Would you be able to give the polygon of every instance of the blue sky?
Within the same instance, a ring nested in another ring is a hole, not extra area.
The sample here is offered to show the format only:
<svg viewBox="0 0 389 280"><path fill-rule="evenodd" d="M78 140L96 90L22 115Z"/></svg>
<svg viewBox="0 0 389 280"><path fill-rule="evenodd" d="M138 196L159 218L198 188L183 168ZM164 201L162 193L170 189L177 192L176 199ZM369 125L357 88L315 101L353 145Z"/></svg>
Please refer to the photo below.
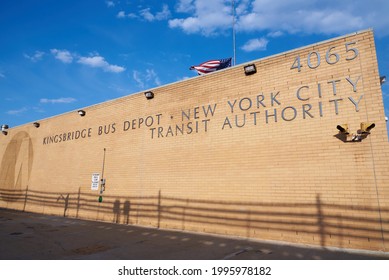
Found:
<svg viewBox="0 0 389 280"><path fill-rule="evenodd" d="M119 0L61 0L0 0L0 124L7 124L12 127L134 93L196 76L195 71L190 71L189 67L211 59L233 57L231 1L217 0ZM389 1L385 0L326 0L236 0L236 36L237 64L253 60L368 28L374 28L380 75L389 75ZM389 116L389 82L382 86L386 115Z"/></svg>

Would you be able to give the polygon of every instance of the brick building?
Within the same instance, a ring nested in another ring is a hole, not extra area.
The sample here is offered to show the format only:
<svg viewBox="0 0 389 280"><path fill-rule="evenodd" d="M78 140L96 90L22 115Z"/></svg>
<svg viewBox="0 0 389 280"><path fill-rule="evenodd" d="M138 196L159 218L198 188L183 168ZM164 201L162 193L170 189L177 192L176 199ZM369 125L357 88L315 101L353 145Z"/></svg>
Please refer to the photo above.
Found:
<svg viewBox="0 0 389 280"><path fill-rule="evenodd" d="M246 76L243 65L152 89L154 98L148 100L142 92L85 108L85 116L72 112L6 130L9 134L0 136L0 207L79 218L148 226L319 245L389 251L389 150L380 82L372 30L366 30L251 62L257 72ZM376 125L369 133L363 133L361 123ZM99 203L101 178L106 180L105 190ZM350 134L340 132L337 127L347 128Z"/></svg>

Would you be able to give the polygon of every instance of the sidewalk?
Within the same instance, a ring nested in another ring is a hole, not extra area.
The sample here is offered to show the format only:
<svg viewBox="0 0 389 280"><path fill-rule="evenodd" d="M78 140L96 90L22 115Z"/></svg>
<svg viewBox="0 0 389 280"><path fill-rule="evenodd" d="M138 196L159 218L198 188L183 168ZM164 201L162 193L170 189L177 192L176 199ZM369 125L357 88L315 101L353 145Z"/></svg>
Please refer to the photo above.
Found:
<svg viewBox="0 0 389 280"><path fill-rule="evenodd" d="M92 260L105 259L119 260L123 259L134 260L221 260L225 259L246 260L272 260L299 259L308 260L312 259L323 260L345 259L350 260L389 259L389 253L360 250L346 250L334 248L322 248L314 246L296 245L287 243L263 241L202 234L197 234L179 231L172 231L134 226L82 220L9 210L0 208L0 259L6 260L29 259L45 260L52 259L88 259Z"/></svg>

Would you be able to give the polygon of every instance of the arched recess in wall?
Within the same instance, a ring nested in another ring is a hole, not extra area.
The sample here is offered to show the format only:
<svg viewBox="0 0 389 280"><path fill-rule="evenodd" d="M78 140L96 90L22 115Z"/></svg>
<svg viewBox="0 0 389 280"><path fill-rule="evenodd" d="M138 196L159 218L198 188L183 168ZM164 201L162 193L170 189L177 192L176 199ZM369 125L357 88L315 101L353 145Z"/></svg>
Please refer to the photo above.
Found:
<svg viewBox="0 0 389 280"><path fill-rule="evenodd" d="M26 190L28 188L28 184L31 174L34 154L33 151L33 147L31 139L27 132L22 131L14 135L8 144L3 156L0 167L0 199L7 201L14 201L23 198Z"/></svg>

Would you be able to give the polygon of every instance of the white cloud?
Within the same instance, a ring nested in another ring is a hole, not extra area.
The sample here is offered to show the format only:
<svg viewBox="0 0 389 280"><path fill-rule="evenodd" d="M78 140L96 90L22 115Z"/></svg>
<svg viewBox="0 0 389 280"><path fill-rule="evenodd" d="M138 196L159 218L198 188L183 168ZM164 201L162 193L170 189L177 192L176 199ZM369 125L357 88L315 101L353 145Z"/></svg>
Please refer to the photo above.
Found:
<svg viewBox="0 0 389 280"><path fill-rule="evenodd" d="M75 98L69 97L65 97L67 98L62 97L62 98L55 99L51 99L45 98L40 99L40 103L44 103L45 104L49 103L53 104L64 103L71 103L77 101Z"/></svg>
<svg viewBox="0 0 389 280"><path fill-rule="evenodd" d="M131 13L127 14L127 16L128 18L135 19L139 17L137 15L133 13Z"/></svg>
<svg viewBox="0 0 389 280"><path fill-rule="evenodd" d="M81 56L74 54L71 53L67 50L65 50L51 49L51 53L53 54L55 58L63 62L64 63L72 63L74 59L78 59L77 63L89 66L90 67L103 69L103 71L108 72L119 73L125 71L125 68L121 66L110 64L105 60L105 58L97 54L93 54L89 56Z"/></svg>
<svg viewBox="0 0 389 280"><path fill-rule="evenodd" d="M126 14L126 12L122 10L123 11L119 11L116 17L122 19L128 18L133 19L139 19L151 22L155 21L159 21L166 20L171 17L171 13L168 6L169 5L163 4L162 9L161 11L157 12L154 15L151 11L151 8L145 8L140 10L138 15L131 13Z"/></svg>
<svg viewBox="0 0 389 280"><path fill-rule="evenodd" d="M97 55L93 55L95 56L85 57L80 57L77 62L84 65L95 68L100 68L107 72L119 73L125 71L125 68L117 65L112 65L107 62L104 57Z"/></svg>
<svg viewBox="0 0 389 280"><path fill-rule="evenodd" d="M237 15L241 15L247 13L250 9L251 3L254 1L250 0L242 0L238 1L235 1L235 14Z"/></svg>
<svg viewBox="0 0 389 280"><path fill-rule="evenodd" d="M247 52L255 51L259 51L266 50L267 45L269 41L268 40L264 38L259 38L261 39L252 39L246 42L241 48L243 50Z"/></svg>
<svg viewBox="0 0 389 280"><path fill-rule="evenodd" d="M158 76L153 69L146 69L146 79L147 81L151 81L155 83L155 85L160 86L161 84L160 80Z"/></svg>
<svg viewBox="0 0 389 280"><path fill-rule="evenodd" d="M386 13L389 9L389 1L377 0L366 1L362 0L346 0L342 1L332 0L296 0L292 1L278 0L242 0L236 2L236 20L238 32L263 31L269 32L270 37L278 36L282 33L329 34L342 34L372 27L378 36L389 35L389 18ZM231 1L217 0L212 1L206 0L180 0L175 8L177 12L189 14L184 17L177 17L169 20L169 28L180 28L187 34L196 33L209 35L222 33L231 28L232 16Z"/></svg>
<svg viewBox="0 0 389 280"><path fill-rule="evenodd" d="M30 56L31 55L24 54L24 57L32 61L32 62L36 62L42 59L42 58L45 53L41 51L35 51L35 53L34 54Z"/></svg>
<svg viewBox="0 0 389 280"><path fill-rule="evenodd" d="M106 1L107 8L108 7L114 7L115 5L114 1Z"/></svg>
<svg viewBox="0 0 389 280"><path fill-rule="evenodd" d="M140 14L145 20L150 21L154 21L155 17L152 13L151 15L150 8L146 8L148 9L144 9L140 11Z"/></svg>
<svg viewBox="0 0 389 280"><path fill-rule="evenodd" d="M206 0L196 0L192 1L181 1L182 6L178 6L177 9L188 11L193 11L191 16L184 18L176 18L168 21L170 28L180 28L186 33L191 34L196 33L200 33L206 36L209 36L231 28L232 20L231 11L232 13L231 3L223 0L216 0L212 1Z"/></svg>
<svg viewBox="0 0 389 280"><path fill-rule="evenodd" d="M117 15L117 18L125 18L126 16L125 11L119 11Z"/></svg>
<svg viewBox="0 0 389 280"><path fill-rule="evenodd" d="M150 8L147 8L140 11L140 15L147 21L159 21L168 19L171 15L171 13L167 5L165 4L164 4L161 11L156 13L154 16L150 11Z"/></svg>
<svg viewBox="0 0 389 280"><path fill-rule="evenodd" d="M53 54L55 58L63 62L64 63L71 63L73 60L73 56L69 51L65 50L51 49L51 53Z"/></svg>
<svg viewBox="0 0 389 280"><path fill-rule="evenodd" d="M28 110L28 108L26 107L22 107L24 108L14 110L10 110L6 112L7 114L12 115L20 115Z"/></svg>
<svg viewBox="0 0 389 280"><path fill-rule="evenodd" d="M179 0L178 4L176 6L176 11L182 13L187 13L194 12L195 10L195 8L193 4L194 0Z"/></svg>
<svg viewBox="0 0 389 280"><path fill-rule="evenodd" d="M238 23L238 29L244 31L260 31L264 30L279 31L284 31L290 33L302 32L303 33L323 33L327 34L342 33L359 30L365 27L363 16L346 9L341 9L338 4L332 8L331 6L318 8L322 5L309 5L308 1L301 0L296 3L284 3L284 5L280 5L280 1L257 0L253 2L253 8L251 12L241 16Z"/></svg>
<svg viewBox="0 0 389 280"><path fill-rule="evenodd" d="M143 73L139 71L134 70L133 73L133 78L137 84L138 87L140 88L144 88L154 86L160 86L161 84L159 77L154 70L155 69L146 69L145 73Z"/></svg>
<svg viewBox="0 0 389 280"><path fill-rule="evenodd" d="M0 78L5 78L5 76L1 71L0 74Z"/></svg>
<svg viewBox="0 0 389 280"><path fill-rule="evenodd" d="M377 0L368 1L358 0L347 0L341 1L329 0L325 1L313 0L280 1L274 0L256 0L252 2L252 9L246 14L241 16L239 22L240 29L245 30L278 30L293 33L297 32L306 33L341 34L358 30L370 27L374 27L378 32L389 34L389 32L386 27L389 25L389 21L386 14L389 9L389 2Z"/></svg>
<svg viewBox="0 0 389 280"><path fill-rule="evenodd" d="M164 4L161 11L156 14L155 18L158 20L164 20L168 19L171 15L171 13L168 7L168 5Z"/></svg>
<svg viewBox="0 0 389 280"><path fill-rule="evenodd" d="M272 31L274 32L269 32L267 35L268 37L273 38L277 38L282 36L285 34L281 31Z"/></svg>
<svg viewBox="0 0 389 280"><path fill-rule="evenodd" d="M116 17L121 19L128 18L138 18L138 16L136 14L132 13L126 14L125 11L119 11L117 15L116 16Z"/></svg>
<svg viewBox="0 0 389 280"><path fill-rule="evenodd" d="M137 87L144 88L144 83L141 77L141 75L139 71L134 70L133 73L133 78L137 84L139 86Z"/></svg>

